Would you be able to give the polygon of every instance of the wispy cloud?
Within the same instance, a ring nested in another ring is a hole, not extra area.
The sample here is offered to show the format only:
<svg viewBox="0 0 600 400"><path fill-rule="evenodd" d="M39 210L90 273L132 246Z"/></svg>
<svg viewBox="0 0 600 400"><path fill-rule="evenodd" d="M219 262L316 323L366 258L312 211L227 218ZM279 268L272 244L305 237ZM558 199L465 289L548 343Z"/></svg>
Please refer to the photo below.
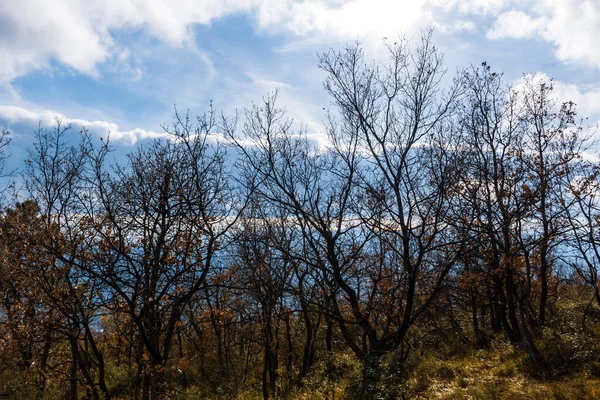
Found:
<svg viewBox="0 0 600 400"><path fill-rule="evenodd" d="M499 15L494 25L488 33L488 37L492 39L509 38L535 38L549 42L555 47L555 56L562 61L600 68L600 52L596 51L598 37L600 37L600 2L593 0L542 0L524 10L511 9Z"/></svg>

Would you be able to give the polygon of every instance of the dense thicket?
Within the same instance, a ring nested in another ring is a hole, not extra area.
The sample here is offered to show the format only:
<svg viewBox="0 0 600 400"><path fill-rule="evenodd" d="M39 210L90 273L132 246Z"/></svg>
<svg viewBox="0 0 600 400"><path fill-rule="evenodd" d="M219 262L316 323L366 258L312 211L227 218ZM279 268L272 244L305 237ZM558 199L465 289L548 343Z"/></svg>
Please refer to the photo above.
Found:
<svg viewBox="0 0 600 400"><path fill-rule="evenodd" d="M211 110L194 120L178 114L163 138L141 144L123 160L112 159L110 142L82 132L76 145L69 125L38 129L21 175L23 186L14 201L7 195L0 220L0 396L19 398L169 398L181 393L210 398L259 394L265 398L290 398L311 385L323 396L334 396L333 385L348 374L349 365L359 365L362 372L345 390L349 398L411 397L403 382L425 351L448 353L486 347L494 337L504 337L526 357L524 368L536 377L553 378L598 362L600 228L599 177L590 130L581 126L572 102L562 103L554 97L552 82L527 76L510 86L485 63L449 77L429 33L414 45L403 40L388 46L388 63L368 62L359 44L320 55L319 67L328 75L323 85L333 104L325 125L327 140L321 144L287 118L274 93L247 110L238 123ZM9 149L9 133L1 134L1 149Z"/></svg>

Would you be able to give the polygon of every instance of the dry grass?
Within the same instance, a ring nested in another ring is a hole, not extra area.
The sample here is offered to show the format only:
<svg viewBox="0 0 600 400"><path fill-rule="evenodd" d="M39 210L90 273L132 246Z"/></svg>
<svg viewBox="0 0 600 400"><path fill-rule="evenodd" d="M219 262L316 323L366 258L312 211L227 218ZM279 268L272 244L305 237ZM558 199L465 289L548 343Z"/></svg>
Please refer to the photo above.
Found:
<svg viewBox="0 0 600 400"><path fill-rule="evenodd" d="M409 399L507 399L549 400L554 399L600 399L600 378L589 373L594 368L586 368L584 372L569 375L559 380L540 380L527 376L523 369L525 355L514 351L513 347L504 340L498 339L487 349L470 351L467 355L440 358L438 354L426 354L415 363L416 367L402 386L394 387L383 384L382 399L404 398ZM360 365L350 353L341 353L333 356L330 363L323 362L317 364L311 374L305 378L301 387L280 399L318 400L325 399L353 399L351 386L360 382ZM261 399L262 395L259 382L255 382L240 393L235 399ZM230 397L204 391L200 396L198 392L190 391L176 399L199 398L214 398L225 399ZM327 365L335 365L340 371L336 378L326 379Z"/></svg>
<svg viewBox="0 0 600 400"><path fill-rule="evenodd" d="M409 390L414 397L433 399L590 399L600 399L600 378L588 376L582 373L564 378L560 380L546 381L529 378L520 369L523 359L523 355L516 354L508 345L500 344L489 350L479 350L463 358L445 361L430 357L423 360L411 376L408 382Z"/></svg>

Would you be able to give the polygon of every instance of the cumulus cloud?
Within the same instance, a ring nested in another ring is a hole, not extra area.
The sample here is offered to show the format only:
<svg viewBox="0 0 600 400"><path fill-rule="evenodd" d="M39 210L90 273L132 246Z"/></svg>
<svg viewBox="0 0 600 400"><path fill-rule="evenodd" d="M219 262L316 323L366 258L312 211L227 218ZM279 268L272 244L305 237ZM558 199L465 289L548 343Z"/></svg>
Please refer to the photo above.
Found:
<svg viewBox="0 0 600 400"><path fill-rule="evenodd" d="M437 6L442 7L448 10L457 10L463 14L492 15L496 15L510 4L510 0L431 0L431 3Z"/></svg>
<svg viewBox="0 0 600 400"><path fill-rule="evenodd" d="M554 83L554 90L559 101L572 101L576 103L579 116L600 120L600 86L580 86L559 81Z"/></svg>
<svg viewBox="0 0 600 400"><path fill-rule="evenodd" d="M524 86L526 81L531 81L537 84L543 82L552 83L552 98L556 103L557 106L565 102L571 101L575 103L578 118L577 122L581 121L583 127L595 140L599 140L600 130L600 85L592 86L581 86L556 80L552 80L546 73L540 72L527 75L513 83L513 88L519 92L526 90ZM592 157L590 153L586 157Z"/></svg>
<svg viewBox="0 0 600 400"><path fill-rule="evenodd" d="M195 24L208 25L220 18L230 15L244 13L252 16L258 30L264 33L284 32L301 39L319 38L352 40L357 37L380 39L398 32L412 31L431 25L441 27L442 31L475 30L473 21L455 21L446 26L435 18L435 12L440 9L465 15L490 15L498 17L487 37L494 39L508 37L538 37L556 44L556 55L560 60L584 63L600 66L600 53L592 51L595 39L600 33L600 2L593 0L543 0L525 3L508 0L415 0L404 2L385 0L155 0L57 0L50 2L43 0L0 0L0 53L4 57L0 67L0 81L6 82L35 70L44 69L58 63L82 74L99 76L98 66L106 62L123 63L122 54L128 54L114 35L121 30L134 30L145 33L169 46L184 46L191 37L191 27ZM528 9L524 11L514 8L518 4L525 4Z"/></svg>
<svg viewBox="0 0 600 400"><path fill-rule="evenodd" d="M244 13L251 16L260 32L267 33L283 32L299 38L353 39L359 37L380 40L384 36L394 35L398 32L415 31L428 25L445 26L433 17L434 9L458 10L464 14L482 14L497 13L508 0L495 1L483 0L415 0L407 2L384 0L181 0L57 0L50 2L43 0L0 0L0 53L4 57L0 67L0 81L6 82L35 70L44 69L58 63L82 74L99 76L98 66L106 62L123 63L122 54L128 54L115 37L120 30L135 30L155 38L169 46L183 46L190 41L193 24L208 25L220 18L230 15ZM474 30L473 22L450 23L446 30Z"/></svg>
<svg viewBox="0 0 600 400"><path fill-rule="evenodd" d="M598 37L600 37L600 3L596 0L541 0L524 11L512 9L499 15L494 25L488 33L488 38L492 39L509 38L538 38L552 43L555 47L555 55L561 61L600 68L600 52L596 51Z"/></svg>
<svg viewBox="0 0 600 400"><path fill-rule="evenodd" d="M77 129L84 128L88 130L93 134L128 144L133 144L142 139L155 138L164 136L167 134L137 128L130 130L121 130L117 124L106 121L90 121L82 119L70 118L59 113L48 110L36 111L14 106L0 106L0 122L6 127L19 126L33 130L41 124L42 127L53 127L58 119L64 125L71 125Z"/></svg>
<svg viewBox="0 0 600 400"><path fill-rule="evenodd" d="M582 86L553 79L544 72L539 72L526 75L515 82L512 87L521 92L526 81L531 81L537 84L542 82L551 83L553 88L552 95L555 100L560 103L570 101L577 103L578 114L583 117L595 117L600 118L600 85L592 86Z"/></svg>
<svg viewBox="0 0 600 400"><path fill-rule="evenodd" d="M143 32L170 46L182 46L191 38L190 29L193 24L207 25L219 18L236 13L250 13L254 18L260 31L285 31L297 36L316 34L337 37L379 35L384 32L403 30L416 22L425 15L424 8L425 0L417 0L404 4L382 0L331 1L323 0L285 0L276 2L265 0L104 0L95 1L75 0L57 0L50 3L44 0L0 0L0 53L4 57L0 67L0 81L8 81L34 70L47 68L56 61L80 73L92 76L98 76L97 66L123 54L126 49L120 49L114 35L118 30L127 29Z"/></svg>
<svg viewBox="0 0 600 400"><path fill-rule="evenodd" d="M521 11L511 10L500 15L497 19L492 29L488 32L487 37L491 39L497 39L506 37L517 38L531 38L539 34L544 28L546 21L542 18L533 18L529 15Z"/></svg>
<svg viewBox="0 0 600 400"><path fill-rule="evenodd" d="M382 36L394 34L399 31L422 25L431 21L431 16L424 0L417 0L409 2L393 2L386 0L357 0L335 5L320 1L290 2L275 13L270 7L259 7L258 20L261 27L265 29L271 29L275 27L286 27L298 36L303 36L315 34L341 38L364 37L376 37L380 40Z"/></svg>

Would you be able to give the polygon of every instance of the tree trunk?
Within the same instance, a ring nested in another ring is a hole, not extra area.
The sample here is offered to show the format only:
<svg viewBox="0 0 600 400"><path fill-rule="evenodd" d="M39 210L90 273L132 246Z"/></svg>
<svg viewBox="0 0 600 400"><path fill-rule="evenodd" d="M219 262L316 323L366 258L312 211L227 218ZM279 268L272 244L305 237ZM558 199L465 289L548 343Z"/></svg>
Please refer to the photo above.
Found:
<svg viewBox="0 0 600 400"><path fill-rule="evenodd" d="M541 279L541 288L539 310L539 321L540 327L544 327L546 320L546 312L548 296L548 271L549 269L547 259L547 250L544 244L541 251L540 275Z"/></svg>
<svg viewBox="0 0 600 400"><path fill-rule="evenodd" d="M141 399L144 400L150 400L150 392L151 380L151 376L149 371L144 371L143 381L142 388L142 395Z"/></svg>
<svg viewBox="0 0 600 400"><path fill-rule="evenodd" d="M306 332L306 339L304 347L302 364L301 373L301 377L306 376L310 367L312 366L311 351L313 339L313 332L312 325L308 311L306 306L303 305L302 309L302 313L304 321Z"/></svg>
<svg viewBox="0 0 600 400"><path fill-rule="evenodd" d="M333 322L328 318L326 322L327 326L326 333L326 348L328 352L332 352L332 336L333 326Z"/></svg>
<svg viewBox="0 0 600 400"><path fill-rule="evenodd" d="M472 322L474 334L475 344L478 347L484 345L484 339L480 327L478 316L477 300L475 292L473 289L470 289Z"/></svg>
<svg viewBox="0 0 600 400"><path fill-rule="evenodd" d="M521 338L520 334L513 329L515 326L510 324L506 314L507 304L507 297L504 292L504 287L503 289L501 278L497 275L493 278L494 280L495 294L498 300L495 305L496 317L497 323L501 324L501 326L511 343L515 344L521 342ZM505 281L508 284L509 281L507 277ZM514 302L513 304L513 310L514 308ZM516 326L518 330L518 325L516 325ZM513 315L515 318L517 317Z"/></svg>
<svg viewBox="0 0 600 400"><path fill-rule="evenodd" d="M523 335L527 344L528 352L530 356L539 370L543 370L545 366L544 360L535 343L526 323L525 312L525 308L524 303L521 298L519 302L520 320L522 325L522 329Z"/></svg>
<svg viewBox="0 0 600 400"><path fill-rule="evenodd" d="M42 398L44 393L45 388L47 379L46 374L46 369L52 343L52 339L51 330L47 328L44 338L44 343L43 352L40 361L40 379L38 391L36 397L38 400Z"/></svg>
<svg viewBox="0 0 600 400"><path fill-rule="evenodd" d="M71 357L69 379L69 391L65 397L69 400L78 400L78 381L77 377L78 365L78 349L77 340L70 338L71 353Z"/></svg>
<svg viewBox="0 0 600 400"><path fill-rule="evenodd" d="M514 283L513 272L511 268L508 268L506 275L506 291L507 305L512 334L510 337L513 343L521 343L523 339L521 330L519 326L519 321L517 315L517 310L515 298L516 294L516 288Z"/></svg>
<svg viewBox="0 0 600 400"><path fill-rule="evenodd" d="M381 358L382 353L372 350L370 350L366 355L364 361L362 375L362 391L364 399L370 399L375 398L377 391L377 384L381 375L380 356Z"/></svg>
<svg viewBox="0 0 600 400"><path fill-rule="evenodd" d="M291 334L290 315L288 312L284 318L284 320L286 331L287 356L286 363L286 369L287 381L291 383L291 374L293 359L293 346Z"/></svg>

